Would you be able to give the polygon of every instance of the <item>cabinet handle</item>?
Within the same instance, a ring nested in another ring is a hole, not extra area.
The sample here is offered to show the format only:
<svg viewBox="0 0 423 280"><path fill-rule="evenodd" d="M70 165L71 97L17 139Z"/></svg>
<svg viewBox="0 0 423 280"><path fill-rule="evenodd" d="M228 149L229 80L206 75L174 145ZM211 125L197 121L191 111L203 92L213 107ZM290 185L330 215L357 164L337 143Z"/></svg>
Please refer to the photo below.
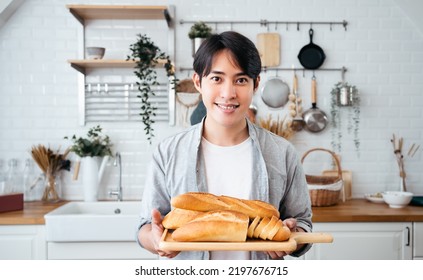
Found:
<svg viewBox="0 0 423 280"><path fill-rule="evenodd" d="M410 246L410 229L407 225L406 229L407 231L407 241L405 245L408 246Z"/></svg>

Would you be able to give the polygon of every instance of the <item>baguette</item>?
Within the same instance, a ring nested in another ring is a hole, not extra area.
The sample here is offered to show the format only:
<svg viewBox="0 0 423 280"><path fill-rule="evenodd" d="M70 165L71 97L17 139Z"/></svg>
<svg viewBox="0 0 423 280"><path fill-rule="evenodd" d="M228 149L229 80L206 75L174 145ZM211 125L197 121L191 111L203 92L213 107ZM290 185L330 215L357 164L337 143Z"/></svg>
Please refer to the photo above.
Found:
<svg viewBox="0 0 423 280"><path fill-rule="evenodd" d="M260 200L250 200L240 199L228 196L217 196L209 193L201 192L189 192L176 196L171 199L171 205L176 208L206 212L210 211L225 210L229 210L238 211L247 214L252 219L258 216L262 218L265 217L271 218L273 216L280 217L279 211L271 204Z"/></svg>
<svg viewBox="0 0 423 280"><path fill-rule="evenodd" d="M190 192L181 194L172 198L171 201L171 205L176 208L206 212L210 211L225 210L229 210L230 206L224 202L218 199L218 197L212 194L203 192Z"/></svg>
<svg viewBox="0 0 423 280"><path fill-rule="evenodd" d="M242 213L234 211L229 211L212 211L205 213L199 215L188 223L173 231L172 235L172 239L178 242L191 242L206 241L229 242L242 242L246 241L249 220L248 216Z"/></svg>
<svg viewBox="0 0 423 280"><path fill-rule="evenodd" d="M164 218L162 222L164 228L170 229L174 229L178 228L194 219L196 217L200 214L204 213L205 212L175 208L167 214Z"/></svg>

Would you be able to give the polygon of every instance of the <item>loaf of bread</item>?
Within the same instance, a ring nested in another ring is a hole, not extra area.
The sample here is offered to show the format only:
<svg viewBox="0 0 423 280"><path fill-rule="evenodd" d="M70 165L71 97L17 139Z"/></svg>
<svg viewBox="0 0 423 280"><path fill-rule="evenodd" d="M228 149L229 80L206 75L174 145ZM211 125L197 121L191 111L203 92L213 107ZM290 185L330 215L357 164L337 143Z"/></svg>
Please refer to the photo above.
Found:
<svg viewBox="0 0 423 280"><path fill-rule="evenodd" d="M291 234L289 228L284 225L280 217L278 210L271 204L258 200L248 200L240 199L228 196L217 196L209 193L195 192L189 192L172 198L171 203L174 209L166 215L162 222L164 227L168 229L174 229L172 236L173 240L180 242L212 241L225 242L229 241L234 242L246 241L247 238L259 238L263 240L282 241L288 240Z"/></svg>
<svg viewBox="0 0 423 280"><path fill-rule="evenodd" d="M234 242L241 242L246 241L249 219L247 215L239 212L227 210L221 211L211 211L201 214L186 224L173 231L172 235L172 239L179 242L184 242L188 241L195 242L201 241Z"/></svg>
<svg viewBox="0 0 423 280"><path fill-rule="evenodd" d="M240 199L228 196L217 196L209 193L199 192L190 192L176 196L170 200L173 207L189 210L200 211L204 212L220 210L229 210L236 211L247 214L251 220L258 216L262 218L265 217L271 218L273 216L279 217L279 212L272 204L257 200L248 200Z"/></svg>
<svg viewBox="0 0 423 280"><path fill-rule="evenodd" d="M199 211L189 210L185 209L175 208L166 215L163 220L162 223L163 226L168 229L176 229L191 221L192 220L200 214L205 213Z"/></svg>

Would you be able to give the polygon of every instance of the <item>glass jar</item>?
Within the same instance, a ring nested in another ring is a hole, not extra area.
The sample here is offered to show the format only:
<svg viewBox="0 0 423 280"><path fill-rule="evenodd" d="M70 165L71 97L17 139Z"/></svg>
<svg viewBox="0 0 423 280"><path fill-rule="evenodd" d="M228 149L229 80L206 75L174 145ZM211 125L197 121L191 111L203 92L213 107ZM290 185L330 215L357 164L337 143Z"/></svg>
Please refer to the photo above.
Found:
<svg viewBox="0 0 423 280"><path fill-rule="evenodd" d="M42 197L42 201L44 202L51 203L55 203L61 201L62 191L61 184L60 175L47 171L45 175L44 186L44 191Z"/></svg>
<svg viewBox="0 0 423 280"><path fill-rule="evenodd" d="M44 175L42 174L37 175L34 168L34 162L30 159L26 159L25 165L23 173L23 181L24 197L24 201L37 201L41 200L44 184Z"/></svg>
<svg viewBox="0 0 423 280"><path fill-rule="evenodd" d="M18 160L16 159L10 159L8 165L9 163L9 168L6 177L6 183L4 192L5 194L9 193L20 192L18 193L23 193L22 184L22 177L18 170Z"/></svg>

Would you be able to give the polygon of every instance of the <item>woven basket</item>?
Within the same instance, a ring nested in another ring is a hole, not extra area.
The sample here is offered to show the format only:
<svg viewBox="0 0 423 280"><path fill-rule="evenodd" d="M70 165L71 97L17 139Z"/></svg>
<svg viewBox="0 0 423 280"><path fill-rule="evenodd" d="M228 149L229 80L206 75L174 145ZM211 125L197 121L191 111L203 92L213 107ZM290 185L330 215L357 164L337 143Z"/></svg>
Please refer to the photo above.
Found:
<svg viewBox="0 0 423 280"><path fill-rule="evenodd" d="M330 153L334 159L338 172L337 176L330 176L306 175L306 180L308 185L310 196L312 206L329 206L337 204L339 200L340 195L343 185L342 173L342 169L339 161L334 152L326 149L320 148L315 148L308 151L302 156L301 163L303 163L307 155L314 151L322 151Z"/></svg>

